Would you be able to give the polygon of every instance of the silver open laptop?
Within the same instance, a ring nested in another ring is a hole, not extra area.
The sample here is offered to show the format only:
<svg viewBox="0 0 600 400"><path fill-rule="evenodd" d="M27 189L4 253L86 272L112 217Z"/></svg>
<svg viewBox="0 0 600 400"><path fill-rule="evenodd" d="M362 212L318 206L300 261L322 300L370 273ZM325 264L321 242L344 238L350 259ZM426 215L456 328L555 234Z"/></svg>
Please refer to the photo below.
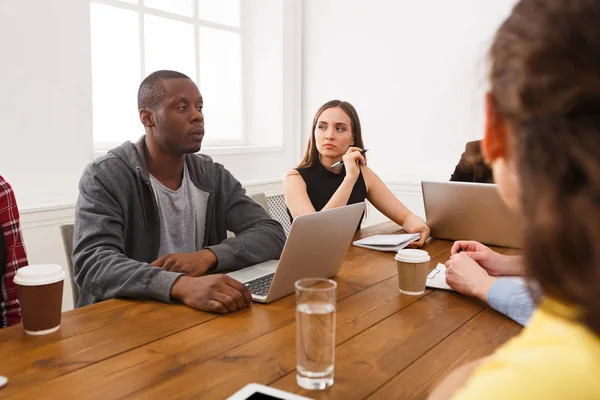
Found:
<svg viewBox="0 0 600 400"><path fill-rule="evenodd" d="M294 285L296 280L309 277L328 278L338 274L366 205L362 203L314 213L295 218L280 259L265 262L227 274L233 278L245 284L251 292L254 301L266 303L273 301L294 292Z"/></svg>
<svg viewBox="0 0 600 400"><path fill-rule="evenodd" d="M422 181L422 187L425 210L427 222L431 230L431 236L435 238L453 240L474 240L489 245L494 245L506 247L520 248L522 243L520 220L504 203L499 195L497 185L493 184L468 183L460 182L430 182Z"/></svg>

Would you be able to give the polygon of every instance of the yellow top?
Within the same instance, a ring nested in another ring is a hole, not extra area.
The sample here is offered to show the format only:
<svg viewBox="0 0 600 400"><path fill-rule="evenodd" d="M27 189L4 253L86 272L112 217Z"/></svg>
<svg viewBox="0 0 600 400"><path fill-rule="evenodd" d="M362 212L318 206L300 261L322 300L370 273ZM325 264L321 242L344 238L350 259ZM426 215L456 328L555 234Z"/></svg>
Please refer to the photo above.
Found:
<svg viewBox="0 0 600 400"><path fill-rule="evenodd" d="M526 329L519 335L500 348L477 368L464 387L458 390L452 398L454 400L489 399L565 399L572 400L587 399L600 400L600 337L573 318L578 314L576 310L550 299L545 299L533 316Z"/></svg>

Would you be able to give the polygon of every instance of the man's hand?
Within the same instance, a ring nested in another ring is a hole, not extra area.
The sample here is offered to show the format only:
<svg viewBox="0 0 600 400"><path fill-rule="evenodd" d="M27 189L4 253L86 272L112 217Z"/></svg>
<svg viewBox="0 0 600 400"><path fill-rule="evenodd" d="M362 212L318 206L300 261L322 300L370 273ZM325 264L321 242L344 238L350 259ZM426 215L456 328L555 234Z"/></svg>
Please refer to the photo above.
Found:
<svg viewBox="0 0 600 400"><path fill-rule="evenodd" d="M446 281L453 289L462 294L479 298L487 303L487 295L496 278L492 277L476 262L464 253L453 254L446 263Z"/></svg>
<svg viewBox="0 0 600 400"><path fill-rule="evenodd" d="M523 276L523 261L521 256L508 256L502 255L492 250L486 246L476 241L456 241L451 250L452 255L460 253L468 256L482 267L492 276Z"/></svg>
<svg viewBox="0 0 600 400"><path fill-rule="evenodd" d="M413 248L417 248L422 247L429 236L430 232L430 229L426 223L419 217L414 214L409 214L405 219L402 226L405 231L409 233L420 233L420 239L417 241L412 243L407 247Z"/></svg>
<svg viewBox="0 0 600 400"><path fill-rule="evenodd" d="M217 258L215 254L208 249L204 249L197 252L191 253L169 254L163 256L159 258L150 265L154 266L161 267L170 272L180 272L191 277L198 277L203 275L212 267L217 265Z"/></svg>
<svg viewBox="0 0 600 400"><path fill-rule="evenodd" d="M181 276L175 282L171 290L171 296L179 300L188 306L198 310L225 314L239 310L245 307L251 306L252 302L251 294L243 284L236 280L226 275L219 274L200 277L193 277Z"/></svg>

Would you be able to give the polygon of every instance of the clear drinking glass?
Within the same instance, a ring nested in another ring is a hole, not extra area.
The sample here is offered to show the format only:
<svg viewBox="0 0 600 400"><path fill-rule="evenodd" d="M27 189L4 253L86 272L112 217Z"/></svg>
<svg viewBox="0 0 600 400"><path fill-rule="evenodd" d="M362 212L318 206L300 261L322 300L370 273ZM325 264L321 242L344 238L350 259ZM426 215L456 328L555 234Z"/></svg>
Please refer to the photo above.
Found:
<svg viewBox="0 0 600 400"><path fill-rule="evenodd" d="M299 279L295 284L297 305L296 310L296 318L297 382L300 387L310 390L323 390L333 385L334 375L335 342L336 318L336 282L326 279L316 278Z"/></svg>

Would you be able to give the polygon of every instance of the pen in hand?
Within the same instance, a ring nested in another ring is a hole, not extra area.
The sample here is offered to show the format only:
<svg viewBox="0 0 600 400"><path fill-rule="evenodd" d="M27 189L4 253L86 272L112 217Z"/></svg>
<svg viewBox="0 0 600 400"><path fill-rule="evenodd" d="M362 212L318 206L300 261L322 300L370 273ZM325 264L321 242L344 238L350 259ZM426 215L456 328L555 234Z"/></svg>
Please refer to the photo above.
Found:
<svg viewBox="0 0 600 400"><path fill-rule="evenodd" d="M335 168L343 165L343 160L341 160L333 164L330 168ZM364 150L360 150L360 153L364 155L368 150L369 149L362 149Z"/></svg>

